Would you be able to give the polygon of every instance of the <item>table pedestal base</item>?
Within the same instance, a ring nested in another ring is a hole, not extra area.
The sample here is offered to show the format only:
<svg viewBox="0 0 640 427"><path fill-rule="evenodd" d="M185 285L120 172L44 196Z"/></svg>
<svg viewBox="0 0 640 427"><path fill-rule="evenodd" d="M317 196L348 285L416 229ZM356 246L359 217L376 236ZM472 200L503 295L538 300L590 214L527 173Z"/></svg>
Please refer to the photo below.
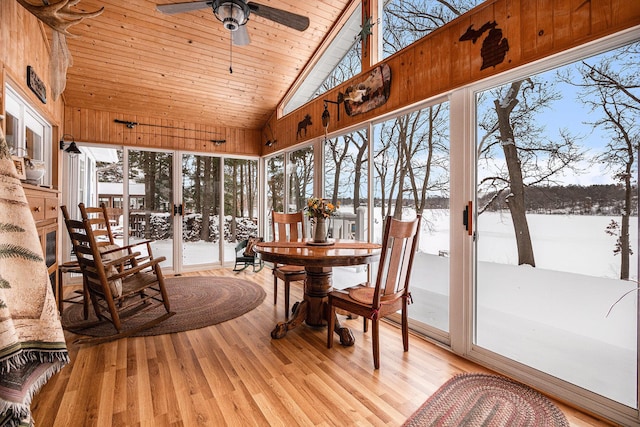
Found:
<svg viewBox="0 0 640 427"><path fill-rule="evenodd" d="M292 317L289 321L285 322L278 322L271 334L272 339L279 339L285 337L288 331L295 328L301 324L302 324L306 317L307 311L307 302L303 300L294 304L292 312Z"/></svg>
<svg viewBox="0 0 640 427"><path fill-rule="evenodd" d="M294 329L303 323L307 314L307 309L308 305L306 301L296 302L293 308L292 318L287 322L278 322L276 326L271 333L271 337L274 339L279 339L285 337L288 331ZM355 339L350 329L342 326L340 323L338 318L336 317L334 329L334 332L338 334L340 338L340 343L344 346L353 346Z"/></svg>
<svg viewBox="0 0 640 427"><path fill-rule="evenodd" d="M306 267L306 278L304 286L304 300L293 305L293 311L291 319L286 322L279 322L271 333L272 339L279 339L285 337L288 331L295 328L304 322L313 327L323 327L327 325L327 316L328 312L327 301L327 295L332 289L331 281L332 267ZM353 345L355 340L352 333L348 328L342 327L337 318L336 319L334 331L339 335L341 344L345 346L349 346Z"/></svg>

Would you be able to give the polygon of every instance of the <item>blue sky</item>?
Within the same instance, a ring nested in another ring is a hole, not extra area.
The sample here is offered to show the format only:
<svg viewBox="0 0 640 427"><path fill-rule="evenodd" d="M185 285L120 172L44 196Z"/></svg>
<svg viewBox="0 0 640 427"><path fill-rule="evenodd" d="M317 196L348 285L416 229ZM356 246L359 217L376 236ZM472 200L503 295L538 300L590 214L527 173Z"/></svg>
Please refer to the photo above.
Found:
<svg viewBox="0 0 640 427"><path fill-rule="evenodd" d="M557 76L558 70L566 71L570 69L576 82L581 80L579 73L575 70L576 64L572 64L535 75L536 81L545 80L556 83L556 89L561 95L561 99L553 102L552 107L536 114L536 121L544 126L546 138L551 140L559 138L559 131L564 128L572 135L579 138L579 145L587 150L585 157L592 158L606 150L612 135L600 127L594 127L591 123L603 117L602 109L591 110L590 106L584 104L583 99L584 95L576 86L559 81ZM597 164L589 164L585 162L580 165L584 172L577 174L567 171L561 179L565 184L573 184L584 185L613 183L612 172ZM585 60L592 64L599 63L604 57L618 54L615 50ZM502 156L502 152L495 152L494 155Z"/></svg>

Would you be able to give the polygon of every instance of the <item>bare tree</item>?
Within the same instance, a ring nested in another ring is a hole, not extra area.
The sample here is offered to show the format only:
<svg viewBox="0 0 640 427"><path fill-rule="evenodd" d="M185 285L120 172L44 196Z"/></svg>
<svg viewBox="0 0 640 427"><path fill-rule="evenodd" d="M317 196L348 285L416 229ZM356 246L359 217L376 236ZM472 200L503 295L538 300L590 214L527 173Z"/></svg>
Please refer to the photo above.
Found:
<svg viewBox="0 0 640 427"><path fill-rule="evenodd" d="M380 194L381 212L382 218L384 218L388 215L386 198L388 194L392 194L393 180L391 180L391 185L389 178L394 176L394 171L390 169L394 163L392 159L396 157L392 152L391 138L383 138L381 137L376 140L376 149L374 153L374 161L373 166L375 170L377 182L378 183L377 190ZM385 127L389 124L384 123L380 125L381 133L384 133Z"/></svg>
<svg viewBox="0 0 640 427"><path fill-rule="evenodd" d="M313 147L307 147L295 151L289 154L289 158L292 165L291 172L289 176L290 188L290 196L289 201L296 203L296 210L302 210L306 205L307 191L312 190L314 157Z"/></svg>
<svg viewBox="0 0 640 427"><path fill-rule="evenodd" d="M366 165L366 157L368 146L367 132L364 130L358 130L339 137L330 139L325 142L325 174L327 185L332 187L326 189L327 194L331 194L332 203L336 204L340 199L349 198L353 198L353 212L355 213L360 205L362 196L361 191L363 183L363 170ZM352 192L352 194L345 193L345 189Z"/></svg>
<svg viewBox="0 0 640 427"><path fill-rule="evenodd" d="M200 234L200 240L209 241L209 237L210 221L215 199L213 189L214 185L213 178L213 172L214 170L212 162L212 158L208 156L203 156L203 176L202 191L200 211L202 214L202 220Z"/></svg>
<svg viewBox="0 0 640 427"><path fill-rule="evenodd" d="M445 104L440 104L401 116L381 125L375 150L376 154L374 162L381 186L380 191L387 195L383 200L383 212L401 219L403 207L408 205L414 208L418 214L426 208L429 196L435 194L442 195L447 193L449 179L447 171L449 154L448 145L448 109ZM387 213L386 205L395 207ZM391 168L393 162L393 174L389 173Z"/></svg>
<svg viewBox="0 0 640 427"><path fill-rule="evenodd" d="M156 171L157 167L156 160L156 152L142 152L142 167L144 174L145 201L144 206L146 227L144 229L144 235L145 239L151 239L151 214L156 208Z"/></svg>
<svg viewBox="0 0 640 427"><path fill-rule="evenodd" d="M330 164L333 171L333 182L330 194L332 194L332 198L331 202L335 205L337 205L341 180L345 165L345 161L348 157L349 145L349 139L344 136L340 138L333 138L326 141L325 148L327 154L331 160ZM327 170L324 175L328 175ZM341 139L343 142L339 143Z"/></svg>
<svg viewBox="0 0 640 427"><path fill-rule="evenodd" d="M400 218L404 204L410 204L419 212L425 209L428 197L435 191L445 191L448 186L448 174L432 173L434 167L446 169L448 162L448 110L440 106L429 108L427 113L413 113L378 126L382 130L376 135L374 165L376 173L376 200L381 200L382 214L384 218L390 210L395 217ZM424 0L392 0L384 4L384 23L378 28L383 28L384 52L388 56L443 25L478 4L479 0L428 1ZM353 174L354 180L353 192L354 210L359 206L362 174L367 161L368 135L363 133L343 136L343 145L334 140L327 143L332 161L337 163L331 185L333 189L332 196L336 199L341 180ZM321 92L356 74L361 67L358 61L361 56L357 42L340 64L323 84ZM347 152L354 143L358 149L353 163L349 163ZM353 169L342 166L353 164Z"/></svg>
<svg viewBox="0 0 640 427"><path fill-rule="evenodd" d="M354 213L356 213L361 201L361 194L360 192L362 187L363 171L365 169L368 159L367 155L368 151L368 134L365 130L352 133L349 137L353 145L357 148L356 157L352 162L354 165L354 192L353 197Z"/></svg>
<svg viewBox="0 0 640 427"><path fill-rule="evenodd" d="M403 207L410 204L419 214L427 207L429 197L436 194L440 196L447 194L448 184L448 108L446 103L407 114L380 125L374 147L374 167L376 171L376 192L381 195L383 219L388 214L401 219ZM383 48L385 57L392 54L454 19L480 2L473 0L429 1L423 0L391 0L384 5L384 25Z"/></svg>
<svg viewBox="0 0 640 427"><path fill-rule="evenodd" d="M557 136L549 140L544 137L544 128L536 118L536 114L547 108L560 97L553 83L533 78L529 78L511 83L486 93L493 99L479 104L480 114L479 127L485 132L478 145L478 155L479 163L488 163L490 172L478 183L478 192L490 195L486 205L478 208L480 214L502 197L510 212L515 233L519 265L524 264L535 266L535 259L526 215L525 188L531 186L552 184L560 172L567 169L576 169L579 161L583 159L583 153L577 145L577 137L571 136L567 130L560 130ZM504 166L499 165L504 160Z"/></svg>
<svg viewBox="0 0 640 427"><path fill-rule="evenodd" d="M384 3L384 27L383 48L385 56L391 55L422 37L441 27L482 2L483 0L392 0Z"/></svg>
<svg viewBox="0 0 640 427"><path fill-rule="evenodd" d="M637 167L636 156L640 142L640 78L638 74L638 63L640 59L640 43L633 43L608 54L596 62L584 60L577 67L580 79L576 80L568 73L561 76L565 82L580 87L580 98L598 118L590 123L595 128L602 128L610 138L603 151L596 156L596 161L605 166L613 174L613 178L623 186L625 194L620 222L612 221L605 231L609 234L617 236L614 253L621 254L620 279L629 280L630 258L632 254L629 223L633 210L633 197L638 178L634 179L634 167Z"/></svg>

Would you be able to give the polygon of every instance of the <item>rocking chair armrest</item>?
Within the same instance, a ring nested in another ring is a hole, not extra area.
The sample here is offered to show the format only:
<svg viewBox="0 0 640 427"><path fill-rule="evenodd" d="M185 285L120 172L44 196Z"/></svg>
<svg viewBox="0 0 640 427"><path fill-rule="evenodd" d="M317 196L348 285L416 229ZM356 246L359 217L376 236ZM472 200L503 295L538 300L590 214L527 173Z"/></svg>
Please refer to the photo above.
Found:
<svg viewBox="0 0 640 427"><path fill-rule="evenodd" d="M103 265L107 268L110 266L119 266L128 263L133 260L137 260L141 253L139 252L133 252L121 257L111 260L107 260L103 258ZM107 254L109 252L105 252L101 255Z"/></svg>
<svg viewBox="0 0 640 427"><path fill-rule="evenodd" d="M160 257L151 259L144 263L139 264L134 266L128 267L121 272L107 277L109 281L128 277L148 268L154 268L160 263L166 260L166 257L162 256Z"/></svg>
<svg viewBox="0 0 640 427"><path fill-rule="evenodd" d="M105 246L100 248L100 251L101 255L108 255L112 253L116 253L128 249L128 246L123 246L125 247L115 245L111 245L109 246ZM109 247L111 247L111 249L105 249Z"/></svg>
<svg viewBox="0 0 640 427"><path fill-rule="evenodd" d="M134 246L146 245L150 250L150 244L154 241L152 240L143 240L141 241L129 244L128 247L136 247Z"/></svg>
<svg viewBox="0 0 640 427"><path fill-rule="evenodd" d="M149 252L151 248L150 243L154 242L151 240L144 240L142 241L133 243L126 245L120 247L120 250L129 250L129 251L133 248L142 245L146 245Z"/></svg>

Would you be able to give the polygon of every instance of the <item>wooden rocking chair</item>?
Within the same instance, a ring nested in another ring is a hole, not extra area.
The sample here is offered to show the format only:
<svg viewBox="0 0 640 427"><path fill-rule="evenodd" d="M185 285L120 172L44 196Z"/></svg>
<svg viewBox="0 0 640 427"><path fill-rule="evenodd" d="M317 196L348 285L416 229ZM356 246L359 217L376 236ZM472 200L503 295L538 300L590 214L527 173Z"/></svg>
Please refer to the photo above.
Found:
<svg viewBox="0 0 640 427"><path fill-rule="evenodd" d="M245 270L247 267L252 266L254 272L260 272L264 266L264 262L258 257L253 248L256 243L263 241L263 238L259 237L249 237L248 239L240 241L235 247L236 257L233 272L238 273Z"/></svg>
<svg viewBox="0 0 640 427"><path fill-rule="evenodd" d="M166 258L143 255L132 250L136 245L121 247L109 244L108 240L100 241L96 238L99 230L108 228L108 218L106 224L100 224L98 218L86 218L86 208L81 203L80 208L84 218L80 221L71 219L65 206L61 207L68 232L98 321L73 326L88 328L104 321L110 322L115 328L115 335L78 339L76 343L100 343L128 336L156 325L175 314L171 311L160 264ZM136 326L126 328L126 323L136 316L160 307L164 307L157 316Z"/></svg>
<svg viewBox="0 0 640 427"><path fill-rule="evenodd" d="M79 205L82 219L87 219L91 222L94 233L99 246L104 247L108 246L113 249L116 247L115 234L112 228L115 221L114 217L114 211L119 214L118 210L109 208L102 202L99 207L90 207L83 204ZM83 284L83 291L77 290L70 296L66 298L63 297L64 292L63 277L65 273L82 273L79 264L77 260L72 260L59 265L58 278L59 312L62 314L64 310L64 303L68 302L78 304L83 304L83 310L84 320L88 319L89 309L89 296L86 284ZM153 255L151 244L152 240L142 240L130 245L126 248L140 247L135 251L146 252L145 256L151 259ZM138 262L142 258L137 258Z"/></svg>

